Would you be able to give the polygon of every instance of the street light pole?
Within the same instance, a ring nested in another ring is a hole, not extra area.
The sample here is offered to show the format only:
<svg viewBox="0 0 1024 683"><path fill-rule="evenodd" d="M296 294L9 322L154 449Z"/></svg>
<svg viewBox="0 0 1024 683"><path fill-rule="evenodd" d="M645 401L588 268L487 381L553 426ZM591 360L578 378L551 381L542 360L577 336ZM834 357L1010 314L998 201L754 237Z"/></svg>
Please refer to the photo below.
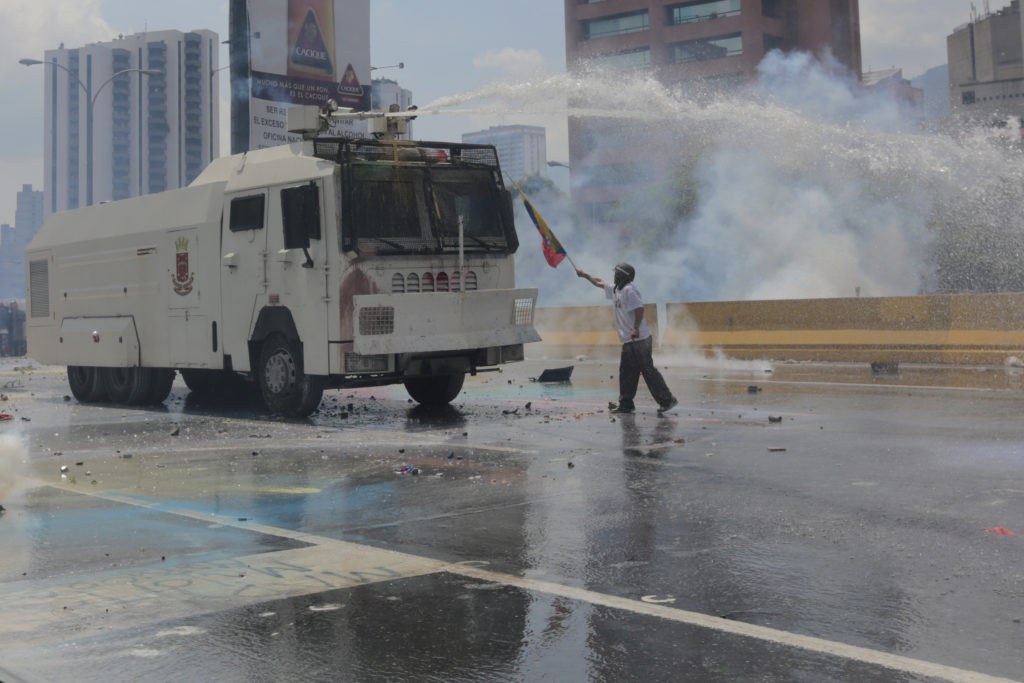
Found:
<svg viewBox="0 0 1024 683"><path fill-rule="evenodd" d="M99 95L103 88L119 76L128 73L138 73L149 76L162 75L162 71L149 69L133 68L125 69L117 72L97 87L94 92L72 71L63 65L56 62L25 58L19 60L19 63L28 66L41 64L53 66L64 71L78 83L85 93L87 104L87 187L86 205L92 205L93 201L93 120L94 106Z"/></svg>

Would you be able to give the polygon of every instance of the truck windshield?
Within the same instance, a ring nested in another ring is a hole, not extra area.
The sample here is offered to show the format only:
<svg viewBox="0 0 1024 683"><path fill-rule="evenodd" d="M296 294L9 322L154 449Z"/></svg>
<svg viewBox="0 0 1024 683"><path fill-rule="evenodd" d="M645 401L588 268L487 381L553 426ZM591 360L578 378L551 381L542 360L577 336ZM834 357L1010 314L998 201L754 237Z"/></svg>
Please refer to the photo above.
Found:
<svg viewBox="0 0 1024 683"><path fill-rule="evenodd" d="M431 172L436 225L442 237L457 236L461 219L464 236L482 238L502 238L502 224L498 203L498 193L488 171L454 169Z"/></svg>
<svg viewBox="0 0 1024 683"><path fill-rule="evenodd" d="M457 250L460 220L463 228L465 250L508 252L515 249L515 237L508 239L509 232L514 230L501 203L508 200L495 181L493 169L477 168L369 163L354 163L346 180L342 231L345 248L369 249L379 253L406 253L445 252Z"/></svg>

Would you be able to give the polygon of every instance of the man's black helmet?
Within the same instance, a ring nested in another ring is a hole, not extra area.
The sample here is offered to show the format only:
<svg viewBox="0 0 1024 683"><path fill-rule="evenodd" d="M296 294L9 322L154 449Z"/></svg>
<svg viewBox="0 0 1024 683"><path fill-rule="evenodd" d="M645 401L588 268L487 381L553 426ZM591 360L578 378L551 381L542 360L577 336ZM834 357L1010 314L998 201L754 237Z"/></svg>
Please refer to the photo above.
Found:
<svg viewBox="0 0 1024 683"><path fill-rule="evenodd" d="M635 274L635 269L629 264L624 262L616 265L614 270L615 274L623 279L623 284L627 284L633 281Z"/></svg>

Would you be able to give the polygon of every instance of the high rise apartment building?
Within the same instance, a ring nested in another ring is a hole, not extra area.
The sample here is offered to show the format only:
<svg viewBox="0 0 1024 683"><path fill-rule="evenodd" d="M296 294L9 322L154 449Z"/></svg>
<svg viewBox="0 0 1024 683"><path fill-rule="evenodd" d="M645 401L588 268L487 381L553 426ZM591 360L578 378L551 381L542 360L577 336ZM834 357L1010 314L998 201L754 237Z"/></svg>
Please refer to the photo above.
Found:
<svg viewBox="0 0 1024 683"><path fill-rule="evenodd" d="M33 190L32 184L25 184L17 194L17 198L14 227L6 224L0 226L0 299L17 298L25 298L24 276L24 249L42 226L44 220L43 199L43 191Z"/></svg>
<svg viewBox="0 0 1024 683"><path fill-rule="evenodd" d="M974 118L991 118L997 116L1024 116L1024 56L1022 52L1022 34L1024 30L1024 15L1021 11L1019 0L1012 0L1011 4L1001 10L974 15L970 22L957 28L947 38L947 50L949 69L950 103L952 112L958 116Z"/></svg>
<svg viewBox="0 0 1024 683"><path fill-rule="evenodd" d="M80 48L47 50L41 69L45 69L44 124L44 209L48 214L90 204L108 200L115 200L186 186L219 154L219 94L216 76L219 39L213 31L198 30L185 33L171 30L122 36L110 42L89 44Z"/></svg>
<svg viewBox="0 0 1024 683"><path fill-rule="evenodd" d="M547 175L546 140L546 128L538 126L516 125L491 127L481 131L463 134L462 139L463 143L482 144L490 144L495 146L502 171L515 181L521 180L534 175Z"/></svg>
<svg viewBox="0 0 1024 683"><path fill-rule="evenodd" d="M627 79L634 75L653 75L664 84L690 91L697 97L752 80L763 57L772 50L806 51L822 57L828 52L856 78L860 78L861 62L858 0L700 0L684 2L661 0L564 0L566 23L566 56L570 71L600 66ZM572 117L569 126L569 148L573 179L573 196L586 224L611 222L612 209L623 198L664 176L673 166L682 163L680 150L673 141L645 134L619 120Z"/></svg>

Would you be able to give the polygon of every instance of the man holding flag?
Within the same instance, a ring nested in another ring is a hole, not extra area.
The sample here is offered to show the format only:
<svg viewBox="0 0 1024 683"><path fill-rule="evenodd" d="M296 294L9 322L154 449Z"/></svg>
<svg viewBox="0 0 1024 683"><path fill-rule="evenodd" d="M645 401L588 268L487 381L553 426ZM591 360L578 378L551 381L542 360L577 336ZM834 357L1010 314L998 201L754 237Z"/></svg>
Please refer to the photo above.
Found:
<svg viewBox="0 0 1024 683"><path fill-rule="evenodd" d="M614 286L584 272L575 265L544 220L521 191L525 208L541 235L545 260L553 267L557 267L567 257L578 276L605 290L606 298L613 300L616 328L622 347L619 372L620 394L618 404L609 404L613 413L634 413L635 407L634 400L641 374L659 406L658 413L663 414L678 403L654 364L652 354L653 338L644 317L643 301L639 291L632 284L635 274L634 268L626 263L617 264L614 273Z"/></svg>
<svg viewBox="0 0 1024 683"><path fill-rule="evenodd" d="M614 270L614 285L608 284L603 279L596 278L577 268L577 275L605 291L606 298L613 300L615 324L622 347L619 372L620 395L618 404L609 404L612 413L633 413L635 409L634 400L641 374L649 390L659 405L658 414L663 414L679 403L669 389L663 377L654 364L652 354L652 335L644 317L644 307L641 294L632 283L636 271L629 263L619 263Z"/></svg>

